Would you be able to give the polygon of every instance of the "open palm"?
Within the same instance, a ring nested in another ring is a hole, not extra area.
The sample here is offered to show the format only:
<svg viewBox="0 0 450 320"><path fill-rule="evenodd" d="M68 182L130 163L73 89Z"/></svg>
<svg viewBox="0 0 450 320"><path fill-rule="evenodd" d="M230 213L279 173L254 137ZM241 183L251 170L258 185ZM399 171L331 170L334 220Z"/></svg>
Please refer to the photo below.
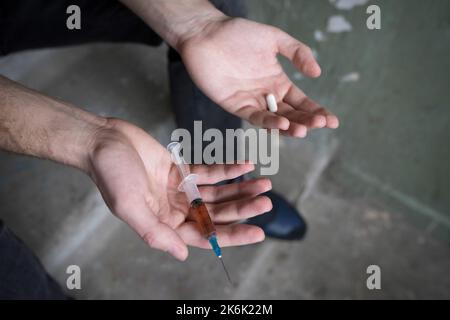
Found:
<svg viewBox="0 0 450 320"><path fill-rule="evenodd" d="M229 112L238 116L257 126L268 128L277 128L287 135L302 137L306 135L307 129L324 127L333 128L338 128L338 118L306 96L301 89L291 82L278 61L277 54L282 54L292 61L297 68L306 76L317 77L321 74L320 68L308 47L277 28L238 18L227 18L210 22L199 32L189 38L182 43L179 50L187 69L194 81L206 95ZM278 110L275 114L267 110L265 96L270 93L274 94L278 103Z"/></svg>
<svg viewBox="0 0 450 320"><path fill-rule="evenodd" d="M209 242L202 237L195 223L189 215L189 205L184 194L177 190L180 180L177 170L171 162L169 152L144 131L137 127L121 120L110 119L108 128L98 133L94 150L91 155L90 175L98 187L105 201L113 213L130 225L151 247L168 252L178 259L185 260L188 254L187 245L209 248ZM221 246L244 245L264 240L264 232L256 226L233 223L271 210L271 202L267 197L258 195L270 189L271 185L269 179L257 179L235 184L216 186L211 185L223 180L235 178L252 170L254 165L234 165L192 166L192 171L199 175L200 192L209 209L213 221L218 224L217 229L218 240Z"/></svg>

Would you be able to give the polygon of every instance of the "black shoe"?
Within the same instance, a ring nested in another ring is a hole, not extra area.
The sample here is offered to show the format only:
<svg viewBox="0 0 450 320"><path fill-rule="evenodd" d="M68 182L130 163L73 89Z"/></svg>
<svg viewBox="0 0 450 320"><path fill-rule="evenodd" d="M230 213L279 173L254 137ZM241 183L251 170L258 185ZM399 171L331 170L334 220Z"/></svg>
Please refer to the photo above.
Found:
<svg viewBox="0 0 450 320"><path fill-rule="evenodd" d="M270 198L274 207L271 211L259 216L249 219L246 223L259 226L264 230L266 236L286 240L299 240L303 238L307 229L306 223L297 210L283 198L279 195L272 191L270 191L263 194Z"/></svg>

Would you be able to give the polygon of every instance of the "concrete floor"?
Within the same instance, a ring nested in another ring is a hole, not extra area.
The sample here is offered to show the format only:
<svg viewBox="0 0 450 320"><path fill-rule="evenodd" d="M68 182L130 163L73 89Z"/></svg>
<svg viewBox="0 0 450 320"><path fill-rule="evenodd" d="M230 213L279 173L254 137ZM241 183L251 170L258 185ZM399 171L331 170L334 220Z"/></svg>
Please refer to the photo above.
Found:
<svg viewBox="0 0 450 320"><path fill-rule="evenodd" d="M422 188L445 182L429 180L428 170L436 160L437 151L431 155L430 163L420 162L427 150L417 148L417 163L402 165L374 157L363 138L373 139L373 133L364 133L361 120L378 116L369 110L355 113L354 105L342 106L353 98L361 99L360 89L374 78L353 82L340 82L338 87L342 95L321 93L335 90L330 81L355 70L336 61L336 68L325 67L325 78L315 89L313 82L301 78L290 68L289 73L302 87L329 106L335 101L334 109L343 119L343 128L336 132L325 130L315 132L306 140L281 139L281 172L272 178L275 189L289 198L303 213L309 224L308 237L302 242L287 242L268 240L258 245L225 249L224 257L237 286L229 287L220 266L209 251L191 249L188 262L180 263L162 253L150 249L127 227L110 214L92 182L80 172L57 164L0 152L0 216L37 254L51 274L64 286L67 265L78 264L82 271L82 290L68 292L77 298L166 299L205 299L238 298L260 299L401 298L411 299L450 298L450 253L449 230L446 226L449 211L447 194L441 190L435 206L429 205L428 199L414 196ZM62 49L40 50L15 54L0 59L0 73L31 87L100 114L122 118L139 125L166 145L175 126L170 110L164 48L153 49L137 45L118 45L99 44ZM317 25L310 25L303 33L297 32L295 10L275 12L272 22L315 44L320 60L328 65L326 42L314 43L312 33L336 8L324 0ZM381 266L382 290L367 290L366 285L366 267L373 264ZM260 7L251 2L255 19L264 20L272 7L269 1L263 1ZM426 179L409 190L403 177L414 175L415 170ZM387 142L386 148L408 149L400 139ZM350 35L327 34L331 46L335 46L336 36L348 41ZM424 122L422 128L431 135L436 135L431 123ZM416 201L399 203L398 193ZM381 90L377 94L389 101L392 94ZM390 176L379 173L381 160ZM374 176L384 183L382 189L373 183ZM354 11L342 11L352 19L358 15ZM443 123L439 139L447 140ZM448 100L448 93L441 96L442 107ZM351 129L357 130L359 137L350 137ZM356 178L350 173L349 167L360 173ZM432 116L442 118L443 114L436 111ZM299 6L286 0L283 5ZM380 126L387 126L386 121L380 118ZM417 147L427 142L418 140ZM306 15L312 7L305 6ZM444 163L440 170L448 170Z"/></svg>

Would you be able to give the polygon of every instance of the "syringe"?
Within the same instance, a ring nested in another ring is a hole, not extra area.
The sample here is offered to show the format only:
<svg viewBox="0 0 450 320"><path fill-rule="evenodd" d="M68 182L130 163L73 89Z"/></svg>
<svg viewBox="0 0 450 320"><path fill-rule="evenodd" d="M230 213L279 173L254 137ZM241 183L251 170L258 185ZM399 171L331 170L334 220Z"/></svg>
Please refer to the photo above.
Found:
<svg viewBox="0 0 450 320"><path fill-rule="evenodd" d="M190 208L202 234L209 242L215 254L220 260L229 281L232 285L231 279L223 261L221 250L218 244L216 230L214 225L211 219L207 208L200 195L196 182L198 176L195 174L191 174L189 168L181 154L181 144L177 142L172 142L166 147L171 154L172 161L177 167L182 180L178 188L178 190L185 193L190 204Z"/></svg>

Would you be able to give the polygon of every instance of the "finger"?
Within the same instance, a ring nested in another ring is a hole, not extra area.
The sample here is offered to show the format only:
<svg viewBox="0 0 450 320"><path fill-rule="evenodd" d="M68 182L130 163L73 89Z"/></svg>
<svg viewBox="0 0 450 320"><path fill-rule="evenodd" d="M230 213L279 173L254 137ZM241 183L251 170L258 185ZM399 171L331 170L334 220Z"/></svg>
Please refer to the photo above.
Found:
<svg viewBox="0 0 450 320"><path fill-rule="evenodd" d="M239 117L243 118L250 122L253 125L264 128L269 129L274 129L287 130L289 126L289 120L284 117L278 115L267 110L267 106L265 106L263 110L252 106L246 106L239 109L236 113Z"/></svg>
<svg viewBox="0 0 450 320"><path fill-rule="evenodd" d="M233 164L227 165L223 164L201 165L191 165L191 172L198 175L197 184L214 184L220 182L224 180L228 180L233 179L250 172L254 170L255 168L254 164L250 163L243 164Z"/></svg>
<svg viewBox="0 0 450 320"><path fill-rule="evenodd" d="M281 30L277 29L277 38L278 50L280 54L291 60L295 67L305 75L311 77L316 77L320 76L321 72L320 66L317 62L314 57L311 49L307 46L294 38L288 34Z"/></svg>
<svg viewBox="0 0 450 320"><path fill-rule="evenodd" d="M334 129L338 127L339 123L337 117L327 110L321 106L316 102L309 98L306 98L301 104L297 106L297 109L302 110L308 111L314 115L314 119L316 119L316 125L318 124L317 119L321 118L320 119L320 123L321 127L326 127Z"/></svg>
<svg viewBox="0 0 450 320"><path fill-rule="evenodd" d="M290 136L302 138L306 137L307 133L307 126L304 124L296 123L298 117L295 116L295 109L290 106L284 102L280 101L281 102L277 102L278 108L277 114L285 116L290 122L289 128L286 130L280 130L280 133L285 136Z"/></svg>
<svg viewBox="0 0 450 320"><path fill-rule="evenodd" d="M144 241L151 247L162 251L167 252L177 259L181 261L185 261L188 255L188 251L187 247L185 243L179 235L171 228L167 225L160 222L158 222L148 229L143 236Z"/></svg>
<svg viewBox="0 0 450 320"><path fill-rule="evenodd" d="M244 224L235 224L233 225L227 225L217 226L216 229L218 242L221 247L238 246L251 244L263 241L265 237L263 230L256 226ZM206 249L211 249L209 242L204 236L200 234L195 222L187 222L178 228L178 232L182 238L188 245Z"/></svg>
<svg viewBox="0 0 450 320"><path fill-rule="evenodd" d="M288 130L282 131L280 131L281 134L286 136L290 136L300 138L305 138L307 135L307 128L305 125L292 122Z"/></svg>
<svg viewBox="0 0 450 320"><path fill-rule="evenodd" d="M253 197L257 195L271 190L272 186L270 180L266 178L259 178L241 182L217 186L203 186L199 188L201 194L204 201L209 203L213 203L229 201L240 199Z"/></svg>
<svg viewBox="0 0 450 320"><path fill-rule="evenodd" d="M283 102L284 103L279 103L279 110L278 112L288 118L291 122L292 129L299 128L301 127L297 126L292 126L293 122L304 126L309 129L318 128L323 128L326 124L326 119L323 115L312 112L300 110L294 108L287 104Z"/></svg>
<svg viewBox="0 0 450 320"><path fill-rule="evenodd" d="M301 90L293 84L292 85L286 94L283 100L295 109L298 110L312 113L312 114L321 116L325 117L326 121L325 126L329 128L335 129L339 126L339 122L337 117L333 114L305 95L302 90Z"/></svg>
<svg viewBox="0 0 450 320"><path fill-rule="evenodd" d="M271 200L266 196L257 196L250 199L243 199L217 204L212 204L208 205L209 211L212 219L214 223L228 223L250 218L258 215L262 214L271 210L273 206Z"/></svg>
<svg viewBox="0 0 450 320"><path fill-rule="evenodd" d="M119 199L122 199L112 206L112 211L116 214L123 220L151 247L162 251L167 252L177 259L183 261L188 257L188 250L186 245L178 234L171 228L167 225L163 223L153 214L148 205L149 201L146 200L144 196L137 193L133 193Z"/></svg>

